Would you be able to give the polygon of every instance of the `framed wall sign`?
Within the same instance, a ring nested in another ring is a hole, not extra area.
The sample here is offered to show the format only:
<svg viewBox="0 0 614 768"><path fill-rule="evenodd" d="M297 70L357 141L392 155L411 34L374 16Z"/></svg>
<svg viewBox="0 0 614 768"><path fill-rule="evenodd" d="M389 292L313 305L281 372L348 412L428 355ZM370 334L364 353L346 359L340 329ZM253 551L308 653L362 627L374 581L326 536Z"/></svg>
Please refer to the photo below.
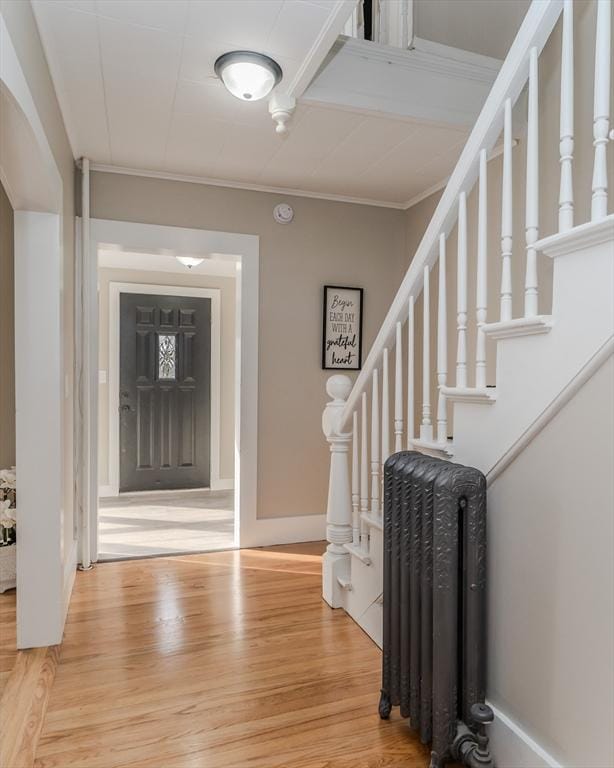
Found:
<svg viewBox="0 0 614 768"><path fill-rule="evenodd" d="M363 289L326 285L324 289L323 312L323 332L322 369L349 370L360 370L362 363L362 331L363 309Z"/></svg>

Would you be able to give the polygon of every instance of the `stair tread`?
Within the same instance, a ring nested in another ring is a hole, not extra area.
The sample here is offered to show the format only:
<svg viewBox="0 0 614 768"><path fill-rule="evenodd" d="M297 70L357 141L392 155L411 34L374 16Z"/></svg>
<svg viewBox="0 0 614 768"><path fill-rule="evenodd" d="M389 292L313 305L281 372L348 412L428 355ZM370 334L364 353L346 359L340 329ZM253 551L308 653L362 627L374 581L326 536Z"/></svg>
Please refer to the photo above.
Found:
<svg viewBox="0 0 614 768"><path fill-rule="evenodd" d="M518 318L507 321L488 323L482 326L482 332L487 336L494 339L519 338L547 333L551 330L553 323L552 315L539 315L534 317L522 318Z"/></svg>
<svg viewBox="0 0 614 768"><path fill-rule="evenodd" d="M372 561L368 553L364 552L359 546L347 542L344 546L347 551L358 559L362 561L366 565L370 565Z"/></svg>
<svg viewBox="0 0 614 768"><path fill-rule="evenodd" d="M480 389L467 387L463 388L455 387L441 387L440 390L448 399L460 402L471 402L476 403L491 404L496 401L497 392L496 387L488 387L484 389Z"/></svg>

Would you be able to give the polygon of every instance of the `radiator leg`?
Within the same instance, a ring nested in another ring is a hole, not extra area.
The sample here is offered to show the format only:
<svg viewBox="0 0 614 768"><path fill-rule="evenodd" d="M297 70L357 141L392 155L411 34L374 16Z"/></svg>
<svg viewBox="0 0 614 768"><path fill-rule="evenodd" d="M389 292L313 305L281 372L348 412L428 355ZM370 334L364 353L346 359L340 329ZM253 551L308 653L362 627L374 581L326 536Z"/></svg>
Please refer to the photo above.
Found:
<svg viewBox="0 0 614 768"><path fill-rule="evenodd" d="M392 709L392 705L390 697L388 693L382 689L381 692L379 704L379 715L381 719L385 720L389 718Z"/></svg>
<svg viewBox="0 0 614 768"><path fill-rule="evenodd" d="M432 750L430 759L429 768L444 768L445 761L443 757L442 757L436 752Z"/></svg>
<svg viewBox="0 0 614 768"><path fill-rule="evenodd" d="M453 758L461 762L469 768L494 768L494 762L488 747L489 739L485 732L485 726L494 720L492 709L487 705L482 703L476 703L471 708L470 712L473 722L477 725L474 733L463 722L458 723L456 736L451 749Z"/></svg>

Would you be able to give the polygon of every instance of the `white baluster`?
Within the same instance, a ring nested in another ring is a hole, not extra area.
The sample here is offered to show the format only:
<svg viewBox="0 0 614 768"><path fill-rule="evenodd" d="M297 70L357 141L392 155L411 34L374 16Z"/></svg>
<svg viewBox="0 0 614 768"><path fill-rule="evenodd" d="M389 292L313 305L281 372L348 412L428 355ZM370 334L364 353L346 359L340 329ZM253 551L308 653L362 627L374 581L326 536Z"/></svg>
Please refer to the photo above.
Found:
<svg viewBox="0 0 614 768"><path fill-rule="evenodd" d="M525 317L532 317L538 315L538 293L537 254L534 244L538 240L539 200L539 147L538 124L538 56L536 47L530 50L529 67L528 109L526 191L526 214L525 221L526 243L525 305Z"/></svg>
<svg viewBox="0 0 614 768"><path fill-rule="evenodd" d="M359 484L360 480L359 469L359 452L358 415L355 410L353 413L352 432L352 508L353 512L352 521L352 543L357 547L360 542L360 489Z"/></svg>
<svg viewBox="0 0 614 768"><path fill-rule="evenodd" d="M563 18L561 71L560 118L560 166L559 221L559 233L573 228L574 204L572 166L574 146L574 78L573 67L574 57L573 34L573 0L564 0Z"/></svg>
<svg viewBox="0 0 614 768"><path fill-rule="evenodd" d="M457 256L457 336L456 387L461 388L467 388L467 346L466 342L467 330L467 224L466 193L461 192L459 196Z"/></svg>
<svg viewBox="0 0 614 768"><path fill-rule="evenodd" d="M390 448L390 418L389 395L389 353L388 348L384 348L383 353L382 376L382 412L381 435L381 470L380 474L381 496L381 511L383 511L384 491L384 466L391 453Z"/></svg>
<svg viewBox="0 0 614 768"><path fill-rule="evenodd" d="M430 392L430 307L429 284L429 268L425 265L424 270L423 305L423 382L422 395L423 399L422 412L422 422L420 428L420 439L425 441L432 442L433 434L431 419Z"/></svg>
<svg viewBox="0 0 614 768"><path fill-rule="evenodd" d="M414 434L414 401L415 397L414 380L414 302L414 298L412 294L409 298L408 311L408 358L407 373L408 377L407 390L407 448L411 451Z"/></svg>
<svg viewBox="0 0 614 768"><path fill-rule="evenodd" d="M380 422L379 399L379 383L378 370L374 369L372 379L372 397L371 420L371 513L373 517L377 517L380 512L380 481L379 477L380 469Z"/></svg>
<svg viewBox="0 0 614 768"><path fill-rule="evenodd" d="M397 321L396 328L395 365L395 387L394 420L395 452L402 451L403 421L403 393L402 370L402 323Z"/></svg>
<svg viewBox="0 0 614 768"><path fill-rule="evenodd" d="M349 442L352 436L341 432L339 426L342 413L353 384L348 376L335 375L329 378L326 387L327 393L333 399L326 405L322 419L323 431L330 445L331 456L327 511L327 539L329 543L323 558L323 598L333 607L342 607L343 597L338 579L349 577L349 554L344 545L352 541L352 503L348 459Z"/></svg>
<svg viewBox="0 0 614 768"><path fill-rule="evenodd" d="M503 322L512 320L512 270L511 266L512 254L513 214L512 209L513 205L512 196L512 147L513 143L512 130L512 106L511 99L505 100L504 113L504 143L503 162L502 195L501 244L502 264L500 310L500 320Z"/></svg>
<svg viewBox="0 0 614 768"><path fill-rule="evenodd" d="M478 205L477 273L476 304L477 336L476 341L476 366L475 387L483 390L486 386L486 340L482 328L487 319L487 160L486 149L481 149L480 158Z"/></svg>
<svg viewBox="0 0 614 768"><path fill-rule="evenodd" d="M447 370L447 302L446 279L446 243L445 234L441 233L439 241L439 272L438 315L437 338L438 342L437 349L437 372L439 392L438 397L437 426L437 441L441 444L447 444L447 426L446 399L442 392L441 388L446 386Z"/></svg>
<svg viewBox="0 0 614 768"><path fill-rule="evenodd" d="M369 511L369 491L368 484L369 480L368 465L367 423L367 394L363 391L361 403L361 457L360 480L360 498L361 520L361 548L366 554L369 550L369 536L368 527L363 518Z"/></svg>
<svg viewBox="0 0 614 768"><path fill-rule="evenodd" d="M608 185L607 170L607 146L609 131L610 85L611 62L610 57L611 33L611 5L610 0L600 0L597 4L596 41L595 60L593 142L595 150L592 189L591 221L597 221L607 216Z"/></svg>

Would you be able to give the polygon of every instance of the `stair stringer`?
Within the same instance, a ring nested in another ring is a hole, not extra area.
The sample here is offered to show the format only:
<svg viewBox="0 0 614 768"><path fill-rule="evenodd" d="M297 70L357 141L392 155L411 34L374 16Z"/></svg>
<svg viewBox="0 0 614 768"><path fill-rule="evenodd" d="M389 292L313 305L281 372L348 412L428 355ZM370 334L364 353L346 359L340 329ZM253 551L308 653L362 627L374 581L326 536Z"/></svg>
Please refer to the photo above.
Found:
<svg viewBox="0 0 614 768"><path fill-rule="evenodd" d="M383 536L382 531L375 527L370 528L370 553L371 563L367 565L355 556L351 556L350 575L351 589L346 593L345 607L350 616L374 639L372 634L361 622L362 617L372 604L381 596L383 581ZM381 637L381 621L379 633Z"/></svg>
<svg viewBox="0 0 614 768"><path fill-rule="evenodd" d="M584 238L574 230L567 234L571 249L564 251L565 235L558 235L558 251L554 262L552 328L548 334L498 339L497 344L497 401L488 409L476 404L461 402L454 403L454 461L476 467L487 474L523 433L527 430L614 333L614 302L612 296L614 281L614 215L607 220L582 227ZM603 238L595 238L595 232L602 232Z"/></svg>

